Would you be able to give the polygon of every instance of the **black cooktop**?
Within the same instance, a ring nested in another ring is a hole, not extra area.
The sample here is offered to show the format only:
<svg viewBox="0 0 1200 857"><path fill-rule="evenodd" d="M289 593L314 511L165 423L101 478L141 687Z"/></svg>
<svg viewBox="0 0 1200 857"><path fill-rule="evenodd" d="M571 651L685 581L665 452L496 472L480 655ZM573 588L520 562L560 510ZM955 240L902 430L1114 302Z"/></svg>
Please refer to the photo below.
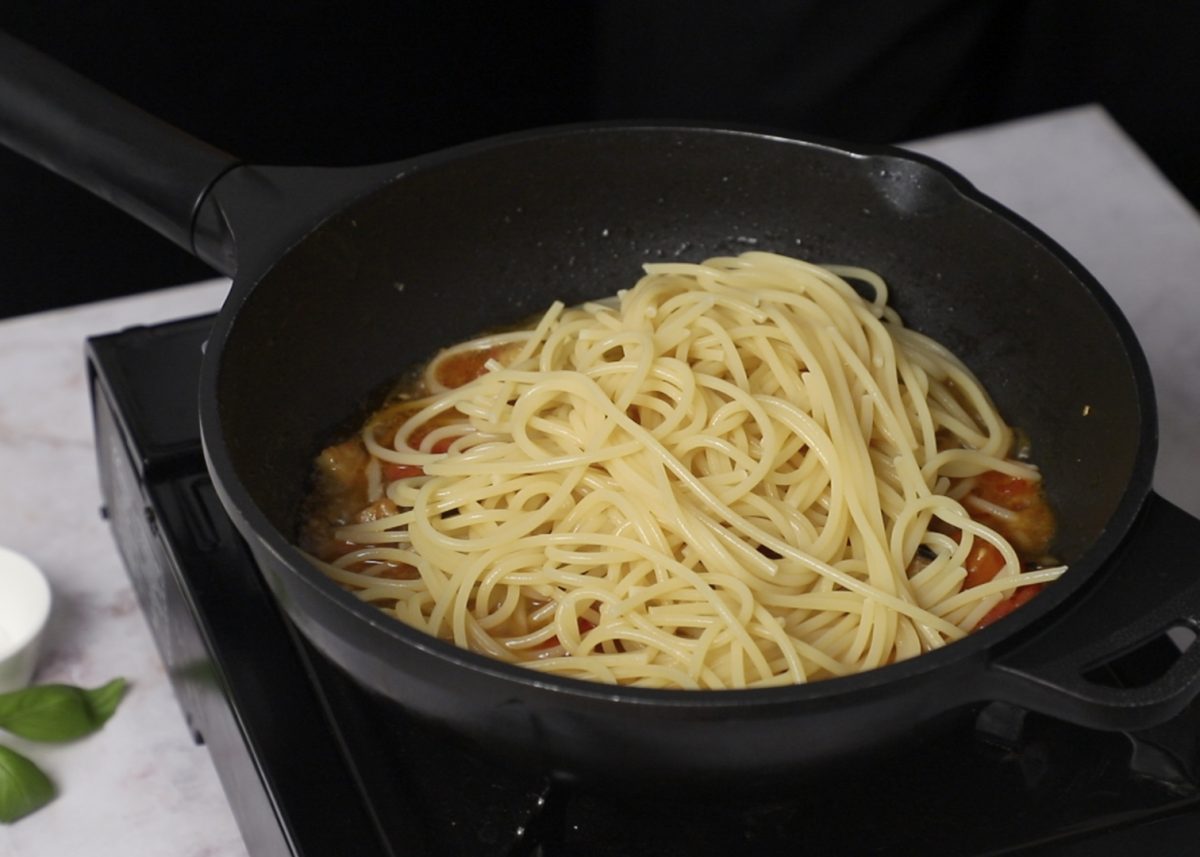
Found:
<svg viewBox="0 0 1200 857"><path fill-rule="evenodd" d="M939 857L1006 854L1125 855L1139 848L1155 855L1192 853L1200 836L1200 704L1164 726L1136 734L1095 732L995 704L894 759L874 761L765 793L735 781L709 793L682 796L585 792L566 784L497 766L435 727L420 723L354 684L305 643L278 609L242 541L223 512L206 472L198 436L195 398L201 351L212 318L198 317L89 339L88 358L105 511L195 739L208 746L251 855L470 855L474 857L589 857L593 855L698 856L712 854L935 854Z"/></svg>

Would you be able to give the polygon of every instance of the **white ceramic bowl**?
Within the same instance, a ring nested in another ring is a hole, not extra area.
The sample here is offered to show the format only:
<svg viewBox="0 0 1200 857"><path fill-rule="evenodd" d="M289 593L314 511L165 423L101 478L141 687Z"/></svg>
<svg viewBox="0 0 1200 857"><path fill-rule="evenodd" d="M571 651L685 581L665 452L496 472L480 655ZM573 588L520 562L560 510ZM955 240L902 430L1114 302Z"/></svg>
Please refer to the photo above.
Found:
<svg viewBox="0 0 1200 857"><path fill-rule="evenodd" d="M0 546L0 693L25 687L31 680L36 664L42 633L50 614L51 594L49 585L42 573L29 559Z"/></svg>

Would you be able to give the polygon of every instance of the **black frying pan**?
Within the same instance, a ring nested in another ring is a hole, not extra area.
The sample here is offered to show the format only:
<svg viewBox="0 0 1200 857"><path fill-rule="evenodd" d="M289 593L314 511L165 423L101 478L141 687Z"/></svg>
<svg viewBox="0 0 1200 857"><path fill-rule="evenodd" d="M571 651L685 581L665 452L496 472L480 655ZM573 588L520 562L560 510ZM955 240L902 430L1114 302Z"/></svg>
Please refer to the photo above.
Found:
<svg viewBox="0 0 1200 857"><path fill-rule="evenodd" d="M1199 522L1151 492L1157 425L1148 369L1128 325L1101 286L1052 241L934 162L893 149L848 146L719 128L642 125L569 127L511 135L388 165L342 170L250 167L175 131L7 39L0 39L0 134L6 143L104 196L235 279L207 346L200 397L203 444L218 491L286 613L315 646L366 687L487 746L564 775L632 780L776 772L858 757L986 700L1002 700L1100 729L1140 729L1175 715L1200 690L1200 646L1189 647L1164 674L1133 687L1117 685L1103 665L1176 627L1194 632L1200 624ZM538 674L464 652L389 619L330 584L290 544L311 458L324 442L364 413L383 385L442 345L539 310L556 298L571 303L612 293L636 279L643 261L735 253L750 247L875 268L891 281L895 305L908 323L947 344L976 370L1010 421L1028 431L1061 525L1055 551L1072 566L1062 579L1012 616L943 650L861 675L784 689L714 692L622 689Z"/></svg>

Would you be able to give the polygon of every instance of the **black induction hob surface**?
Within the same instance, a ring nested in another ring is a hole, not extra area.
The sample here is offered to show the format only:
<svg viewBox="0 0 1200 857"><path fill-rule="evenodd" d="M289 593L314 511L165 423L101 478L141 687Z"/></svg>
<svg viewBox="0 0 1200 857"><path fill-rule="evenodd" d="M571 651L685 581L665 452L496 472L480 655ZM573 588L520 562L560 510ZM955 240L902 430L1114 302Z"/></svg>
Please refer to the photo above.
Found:
<svg viewBox="0 0 1200 857"><path fill-rule="evenodd" d="M105 511L193 734L208 746L251 855L471 855L475 857L630 855L782 854L1103 855L1191 853L1200 834L1200 705L1164 726L1138 734L1094 732L996 704L893 757L766 791L736 782L683 798L588 792L502 766L355 685L302 640L276 606L241 539L222 510L204 465L197 429L196 387L202 348L212 318L200 317L89 339L88 354Z"/></svg>

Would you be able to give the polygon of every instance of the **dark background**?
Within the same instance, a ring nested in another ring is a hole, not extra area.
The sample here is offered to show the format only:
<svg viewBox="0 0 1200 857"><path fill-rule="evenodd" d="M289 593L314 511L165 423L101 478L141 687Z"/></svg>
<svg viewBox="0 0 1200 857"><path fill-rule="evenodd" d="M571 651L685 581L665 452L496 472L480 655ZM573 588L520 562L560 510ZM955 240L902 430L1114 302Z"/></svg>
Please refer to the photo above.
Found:
<svg viewBox="0 0 1200 857"><path fill-rule="evenodd" d="M209 2L192 4L9 0L0 7L0 26L158 116L252 163L342 165L387 161L506 131L572 121L645 117L729 121L868 142L895 142L1088 102L1102 103L1194 205L1200 200L1200 63L1194 57L1200 6L1192 0L1077 2L1070 0L750 0L731 2L516 0L509 2ZM17 156L0 149L0 317L205 278L212 272L135 221Z"/></svg>

